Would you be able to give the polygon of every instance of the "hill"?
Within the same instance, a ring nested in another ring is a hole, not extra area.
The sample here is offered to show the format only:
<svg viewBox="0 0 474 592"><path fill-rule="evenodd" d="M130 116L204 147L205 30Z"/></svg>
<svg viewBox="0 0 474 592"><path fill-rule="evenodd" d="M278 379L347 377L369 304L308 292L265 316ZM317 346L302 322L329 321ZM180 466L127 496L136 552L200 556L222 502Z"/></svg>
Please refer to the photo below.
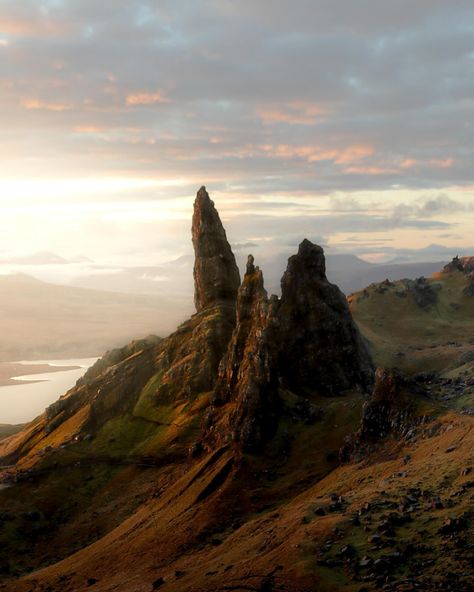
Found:
<svg viewBox="0 0 474 592"><path fill-rule="evenodd" d="M192 230L195 253L194 277L196 313L163 341L136 341L103 357L77 385L21 431L0 442L0 521L0 563L3 577L0 587L4 592L58 591L197 592L245 591L264 592L450 590L465 592L472 589L472 474L473 416L458 411L458 397L473 397L464 389L453 398L449 381L432 390L430 376L413 378L390 368L376 369L342 292L327 280L323 249L305 239L289 261L282 279L282 297L267 297L262 273L250 255L242 282L221 221L204 187L196 198ZM374 331L372 342L378 337L376 356L383 356L383 338ZM394 311L398 324L402 323L401 311Z"/></svg>
<svg viewBox="0 0 474 592"><path fill-rule="evenodd" d="M0 341L0 360L5 361L24 359L47 359L91 356L120 345L137 336L144 336L151 333L168 334L181 319L181 314L173 301L155 296L123 294L49 284L24 275L0 276L0 323L2 330Z"/></svg>
<svg viewBox="0 0 474 592"><path fill-rule="evenodd" d="M450 377L468 375L473 371L474 351L474 296L472 272L458 268L449 263L443 270L429 278L419 278L415 280L384 281L352 294L349 298L351 310L362 332L370 343L377 364L385 366L397 366L411 374L419 372L440 372Z"/></svg>

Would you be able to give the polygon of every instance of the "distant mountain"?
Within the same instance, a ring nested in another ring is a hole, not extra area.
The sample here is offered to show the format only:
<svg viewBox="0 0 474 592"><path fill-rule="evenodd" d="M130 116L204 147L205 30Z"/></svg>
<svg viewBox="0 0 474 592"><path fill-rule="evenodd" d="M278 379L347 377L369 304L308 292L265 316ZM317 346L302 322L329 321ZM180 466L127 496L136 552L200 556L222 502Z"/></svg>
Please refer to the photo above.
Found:
<svg viewBox="0 0 474 592"><path fill-rule="evenodd" d="M69 264L68 260L54 253L48 252L39 252L28 255L21 256L1 257L0 260L0 265L14 264L15 265L54 265Z"/></svg>
<svg viewBox="0 0 474 592"><path fill-rule="evenodd" d="M183 256L173 261L157 266L144 266L117 268L114 273L107 272L91 274L74 279L73 285L87 288L138 294L157 294L175 299L180 298L183 304L192 301L193 288L192 279L193 257ZM394 281L403 278L413 279L422 276L429 276L443 267L446 261L391 264L374 264L365 261L355 255L345 254L328 254L326 258L327 275L330 281L338 285L346 295L359 290L372 283L382 281L387 278ZM286 267L290 253L281 253L270 256L261 255L257 249L254 253L265 276L265 287L269 293L279 294L281 274ZM236 257L241 273L244 269L247 253L238 253Z"/></svg>
<svg viewBox="0 0 474 592"><path fill-rule="evenodd" d="M19 359L57 358L97 355L110 348L122 345L134 337L145 336L151 333L166 335L181 321L186 312L181 302L155 295L124 294L51 284L43 282L26 275L0 276L0 358L5 361Z"/></svg>

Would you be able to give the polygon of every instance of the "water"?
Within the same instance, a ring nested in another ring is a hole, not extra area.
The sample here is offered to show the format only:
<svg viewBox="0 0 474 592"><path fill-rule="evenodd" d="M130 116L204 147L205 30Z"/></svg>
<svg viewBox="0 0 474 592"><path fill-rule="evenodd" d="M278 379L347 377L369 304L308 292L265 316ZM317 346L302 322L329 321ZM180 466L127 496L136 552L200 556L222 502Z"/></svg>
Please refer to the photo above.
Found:
<svg viewBox="0 0 474 592"><path fill-rule="evenodd" d="M29 422L43 412L45 408L55 401L68 390L73 387L78 379L83 376L87 369L94 364L97 358L85 358L81 359L21 361L17 362L25 366L25 375L13 377L14 379L24 381L32 381L31 384L11 385L0 387L0 424L15 424ZM49 372L31 375L27 375L27 366L34 364L48 364L56 367L79 366L79 368L72 370Z"/></svg>

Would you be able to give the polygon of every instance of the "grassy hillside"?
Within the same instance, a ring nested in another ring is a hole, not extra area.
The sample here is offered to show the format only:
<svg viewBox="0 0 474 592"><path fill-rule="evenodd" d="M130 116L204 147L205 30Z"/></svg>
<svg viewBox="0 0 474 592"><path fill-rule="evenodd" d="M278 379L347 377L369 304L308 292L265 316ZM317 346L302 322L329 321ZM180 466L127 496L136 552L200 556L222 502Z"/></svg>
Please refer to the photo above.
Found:
<svg viewBox="0 0 474 592"><path fill-rule="evenodd" d="M438 273L425 281L413 282L404 280L371 285L367 288L351 295L349 299L351 310L361 330L368 341L377 364L385 366L397 366L410 373L435 371L452 372L467 364L471 364L474 350L474 297L464 293L471 280L462 271Z"/></svg>

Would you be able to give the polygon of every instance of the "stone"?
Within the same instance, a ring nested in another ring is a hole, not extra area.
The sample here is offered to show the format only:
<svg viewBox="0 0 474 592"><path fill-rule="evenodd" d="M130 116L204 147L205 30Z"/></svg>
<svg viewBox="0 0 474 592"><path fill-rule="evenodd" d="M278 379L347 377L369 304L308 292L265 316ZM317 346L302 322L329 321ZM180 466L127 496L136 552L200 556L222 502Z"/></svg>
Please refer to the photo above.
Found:
<svg viewBox="0 0 474 592"><path fill-rule="evenodd" d="M238 291L237 301L236 324L226 354L221 362L213 398L214 404L219 406L231 401L234 409L225 422L223 431L232 433L233 440L239 442L245 451L258 451L275 432L278 422L280 403L278 393L277 362L276 352L277 342L274 335L272 319L273 311L263 284L263 275L260 269L254 265L254 258L250 255L242 284Z"/></svg>
<svg viewBox="0 0 474 592"><path fill-rule="evenodd" d="M163 577L159 577L153 582L152 586L152 590L157 590L162 587L165 583L165 581Z"/></svg>
<svg viewBox="0 0 474 592"><path fill-rule="evenodd" d="M375 371L375 383L371 396L364 404L362 410L362 416L359 430L347 439L339 454L341 460L346 461L352 458L357 454L365 451L372 445L390 435L399 436L405 436L418 424L414 414L414 408L409 394L405 394L406 382L403 376L395 369L387 369L380 367ZM407 477L407 471L401 471L392 476Z"/></svg>
<svg viewBox="0 0 474 592"><path fill-rule="evenodd" d="M298 253L289 259L287 268L281 280L282 293L278 308L278 313L280 344L280 372L283 386L294 392L311 394L316 393L326 396L338 394L350 388L358 388L364 391L371 387L373 379L373 368L371 359L366 346L352 318L346 298L339 288L328 281L326 276L324 250L306 239L299 246Z"/></svg>
<svg viewBox="0 0 474 592"><path fill-rule="evenodd" d="M194 298L196 308L198 312L221 301L227 301L235 304L240 283L240 276L238 268L218 213L205 188L201 187L197 194L194 206L194 211L192 225L192 240L195 252L194 274L195 292Z"/></svg>

